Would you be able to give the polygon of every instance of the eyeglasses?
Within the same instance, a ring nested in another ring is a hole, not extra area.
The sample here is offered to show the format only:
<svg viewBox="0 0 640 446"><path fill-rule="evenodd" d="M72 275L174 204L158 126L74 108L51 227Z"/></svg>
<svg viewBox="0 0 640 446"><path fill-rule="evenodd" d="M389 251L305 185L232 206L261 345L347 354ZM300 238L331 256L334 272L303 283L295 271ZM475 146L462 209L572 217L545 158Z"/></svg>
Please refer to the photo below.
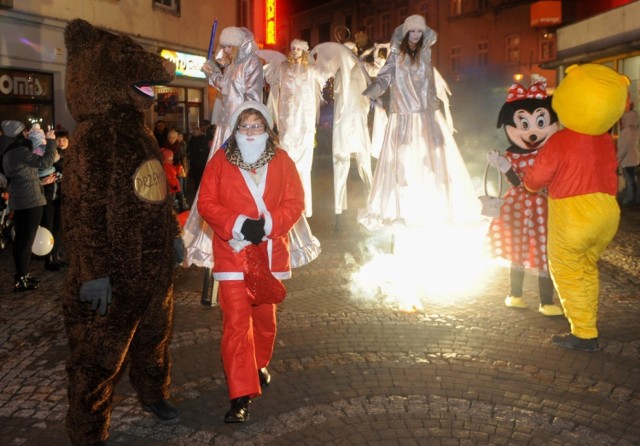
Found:
<svg viewBox="0 0 640 446"><path fill-rule="evenodd" d="M242 132L253 132L257 131L261 132L265 130L265 126L262 124L241 124L237 126L237 129L241 131Z"/></svg>

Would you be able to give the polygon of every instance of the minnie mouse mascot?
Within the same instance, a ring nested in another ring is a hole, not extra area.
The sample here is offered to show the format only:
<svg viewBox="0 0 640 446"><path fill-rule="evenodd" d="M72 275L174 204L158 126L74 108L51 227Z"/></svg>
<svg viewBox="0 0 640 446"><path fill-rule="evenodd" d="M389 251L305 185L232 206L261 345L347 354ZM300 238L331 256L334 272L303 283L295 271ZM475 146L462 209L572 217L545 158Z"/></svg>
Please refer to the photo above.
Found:
<svg viewBox="0 0 640 446"><path fill-rule="evenodd" d="M505 132L510 144L503 155L496 150L488 153L487 158L489 163L497 168L504 174L511 185L505 194L499 217L494 218L491 222L488 235L492 254L511 262L510 271L510 293L505 299L505 306L524 309L528 306L522 297L525 268L537 272L540 299L539 312L545 316L562 316L564 310L553 302L554 286L549 274L546 246L547 238L547 196L543 193L532 193L525 188L522 181L526 172L533 164L539 151L551 135L558 130L557 116L551 106L551 97L546 94L546 82L536 82L527 89L519 84L512 85L508 93L506 101L499 113L497 128L504 126Z"/></svg>

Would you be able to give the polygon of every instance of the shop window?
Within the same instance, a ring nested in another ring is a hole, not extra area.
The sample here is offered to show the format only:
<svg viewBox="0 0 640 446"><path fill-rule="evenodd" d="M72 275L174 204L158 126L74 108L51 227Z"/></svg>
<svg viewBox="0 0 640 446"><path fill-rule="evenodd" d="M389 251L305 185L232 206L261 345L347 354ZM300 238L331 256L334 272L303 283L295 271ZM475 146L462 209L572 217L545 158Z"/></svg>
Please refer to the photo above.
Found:
<svg viewBox="0 0 640 446"><path fill-rule="evenodd" d="M156 9L162 10L176 14L180 14L180 0L153 0L153 7Z"/></svg>
<svg viewBox="0 0 640 446"><path fill-rule="evenodd" d="M28 123L39 123L44 128L49 125L55 126L54 107L53 75L49 73L0 68L0 118L5 119L13 119Z"/></svg>

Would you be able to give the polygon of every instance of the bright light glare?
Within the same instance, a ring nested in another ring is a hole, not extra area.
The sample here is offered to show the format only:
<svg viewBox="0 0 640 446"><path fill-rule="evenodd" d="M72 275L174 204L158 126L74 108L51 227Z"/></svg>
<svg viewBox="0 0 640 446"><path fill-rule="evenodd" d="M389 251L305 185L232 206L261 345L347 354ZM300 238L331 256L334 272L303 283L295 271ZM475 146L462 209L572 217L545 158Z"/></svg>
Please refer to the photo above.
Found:
<svg viewBox="0 0 640 446"><path fill-rule="evenodd" d="M386 253L374 247L371 239L369 248L372 258L351 276L351 290L354 296L370 300L405 311L421 311L431 303L439 305L455 303L472 297L486 280L491 268L496 263L485 253L485 235L487 231L487 221L472 225L461 226L447 225L425 229L397 227L390 235Z"/></svg>

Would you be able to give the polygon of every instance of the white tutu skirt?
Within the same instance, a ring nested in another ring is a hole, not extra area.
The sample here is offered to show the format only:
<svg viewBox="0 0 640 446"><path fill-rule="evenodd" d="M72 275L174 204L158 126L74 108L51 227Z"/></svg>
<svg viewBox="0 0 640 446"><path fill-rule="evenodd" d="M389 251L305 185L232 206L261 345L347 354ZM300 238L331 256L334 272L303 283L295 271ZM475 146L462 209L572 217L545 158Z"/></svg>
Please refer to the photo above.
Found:
<svg viewBox="0 0 640 446"><path fill-rule="evenodd" d="M366 208L359 211L358 221L370 230L377 230L387 226L402 224L412 227L426 227L442 224L464 224L478 221L480 217L480 204L470 177L451 132L440 112L436 112L434 119L428 119L426 113L399 114L393 112L389 117L380 154Z"/></svg>

